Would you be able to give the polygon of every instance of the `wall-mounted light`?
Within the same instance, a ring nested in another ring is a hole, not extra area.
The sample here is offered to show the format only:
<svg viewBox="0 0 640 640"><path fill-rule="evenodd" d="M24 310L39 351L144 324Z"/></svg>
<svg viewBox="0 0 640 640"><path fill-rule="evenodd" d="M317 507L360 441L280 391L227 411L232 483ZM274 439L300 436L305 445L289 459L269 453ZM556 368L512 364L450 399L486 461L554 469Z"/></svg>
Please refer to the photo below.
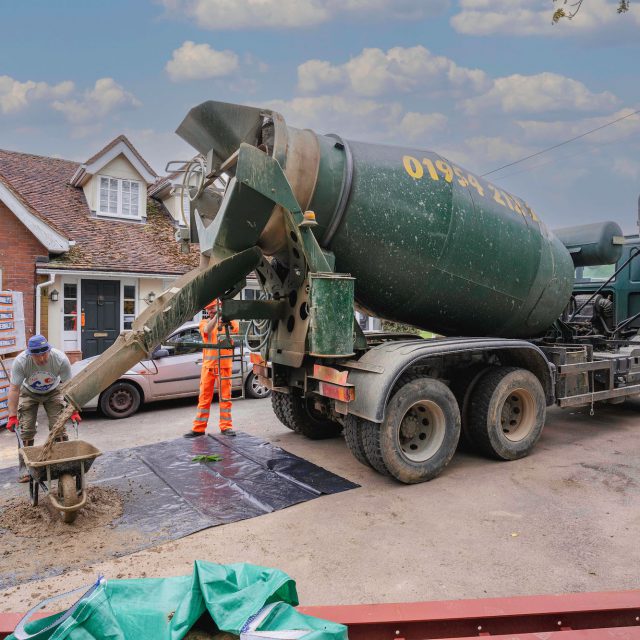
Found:
<svg viewBox="0 0 640 640"><path fill-rule="evenodd" d="M59 299L59 292L55 289L54 289L50 291L49 296L50 301L55 302L57 302Z"/></svg>
<svg viewBox="0 0 640 640"><path fill-rule="evenodd" d="M147 296L143 298L144 302L148 305L151 305L154 301L156 297L156 296L155 292L151 291L147 294Z"/></svg>

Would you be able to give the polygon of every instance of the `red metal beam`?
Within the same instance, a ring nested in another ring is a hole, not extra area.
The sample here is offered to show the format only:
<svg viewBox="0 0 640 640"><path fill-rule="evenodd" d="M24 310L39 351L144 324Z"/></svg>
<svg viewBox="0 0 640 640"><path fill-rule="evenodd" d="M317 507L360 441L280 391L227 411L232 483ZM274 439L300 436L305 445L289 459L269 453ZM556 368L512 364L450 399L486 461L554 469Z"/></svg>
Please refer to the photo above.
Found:
<svg viewBox="0 0 640 640"><path fill-rule="evenodd" d="M640 640L640 590L635 591L592 593L486 599L384 604L299 607L301 612L348 625L350 640L467 640L480 637L489 637L495 640ZM22 614L0 613L0 640L7 637L14 629Z"/></svg>
<svg viewBox="0 0 640 640"><path fill-rule="evenodd" d="M368 605L351 605L331 607L301 607L300 610L311 615L342 623L348 626L350 640L421 640L481 637L506 638L510 640L536 638L561 638L566 640L600 638L631 638L640 640L640 591L628 591L487 599Z"/></svg>

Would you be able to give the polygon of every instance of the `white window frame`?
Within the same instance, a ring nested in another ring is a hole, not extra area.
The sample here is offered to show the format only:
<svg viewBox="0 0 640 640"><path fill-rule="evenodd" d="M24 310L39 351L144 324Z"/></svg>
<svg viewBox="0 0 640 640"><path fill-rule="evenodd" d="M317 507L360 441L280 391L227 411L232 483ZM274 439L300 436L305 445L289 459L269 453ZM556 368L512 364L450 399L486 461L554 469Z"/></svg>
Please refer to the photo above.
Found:
<svg viewBox="0 0 640 640"><path fill-rule="evenodd" d="M146 189L141 181L129 178L122 178L101 174L96 174L96 213L101 216L116 218L123 220L141 220L146 212L144 205L146 194ZM103 178L109 180L116 180L118 183L117 208L117 213L112 213L101 210L101 181ZM127 181L138 185L138 215L123 214L123 204L122 200L123 188L123 181Z"/></svg>
<svg viewBox="0 0 640 640"><path fill-rule="evenodd" d="M78 277L63 276L61 279L61 293L60 316L61 322L60 326L62 351L65 351L65 342L75 340L76 345L75 350L81 350L81 342L82 320L81 279ZM76 285L76 319L76 330L64 330L64 299L64 284Z"/></svg>
<svg viewBox="0 0 640 640"><path fill-rule="evenodd" d="M124 298L124 290L125 286L134 286L134 319L139 315L139 303L138 298L139 286L138 279L134 278L124 278L120 280L120 332L124 331Z"/></svg>

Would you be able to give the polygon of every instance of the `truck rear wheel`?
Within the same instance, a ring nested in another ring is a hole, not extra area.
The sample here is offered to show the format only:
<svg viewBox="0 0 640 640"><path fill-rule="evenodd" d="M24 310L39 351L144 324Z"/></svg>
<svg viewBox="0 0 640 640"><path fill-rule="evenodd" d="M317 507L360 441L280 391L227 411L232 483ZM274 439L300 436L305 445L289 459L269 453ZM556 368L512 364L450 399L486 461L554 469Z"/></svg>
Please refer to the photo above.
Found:
<svg viewBox="0 0 640 640"><path fill-rule="evenodd" d="M504 460L514 460L524 457L530 453L540 437L545 422L546 408L545 395L541 384L536 376L527 370L513 367L500 367L487 371L479 381L470 399L468 433L473 443L482 453L494 458Z"/></svg>
<svg viewBox="0 0 640 640"><path fill-rule="evenodd" d="M292 418L292 410L290 409L289 394L276 391L273 391L271 397L272 408L279 421L286 427L296 432L295 424L294 426L290 421Z"/></svg>
<svg viewBox="0 0 640 640"><path fill-rule="evenodd" d="M469 427L469 411L470 399L477 384L489 367L485 364L476 364L456 371L451 378L450 388L457 400L461 416L461 433L459 443L459 449L464 450L469 450L473 448L472 440L468 433Z"/></svg>
<svg viewBox="0 0 640 640"><path fill-rule="evenodd" d="M363 420L353 415L349 414L345 419L344 428L344 433L345 441L350 452L360 463L366 466L371 466L367 457L363 440Z"/></svg>
<svg viewBox="0 0 640 640"><path fill-rule="evenodd" d="M363 432L363 438L368 461L377 470L386 473L407 484L427 481L439 475L448 464L455 452L460 435L460 413L456 399L448 387L441 381L429 378L420 378L407 383L396 392L387 405L385 420L380 426L368 422Z"/></svg>
<svg viewBox="0 0 640 640"><path fill-rule="evenodd" d="M314 409L309 400L301 396L273 391L272 396L272 406L276 415L283 424L294 431L314 440L325 439L338 436L343 428L340 424L325 417Z"/></svg>

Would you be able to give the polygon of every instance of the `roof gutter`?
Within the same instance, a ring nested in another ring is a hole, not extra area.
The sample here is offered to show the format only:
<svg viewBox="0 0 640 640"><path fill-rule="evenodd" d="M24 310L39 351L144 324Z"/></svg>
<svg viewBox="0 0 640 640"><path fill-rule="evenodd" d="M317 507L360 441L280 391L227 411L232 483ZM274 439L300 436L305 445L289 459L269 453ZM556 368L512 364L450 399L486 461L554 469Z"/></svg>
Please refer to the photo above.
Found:
<svg viewBox="0 0 640 640"><path fill-rule="evenodd" d="M151 273L145 272L123 271L90 270L66 269L56 269L49 267L45 268L38 268L35 272L39 275L49 275L53 276L58 275L86 276L91 277L104 277L127 278L135 277L140 278L167 279L180 277L184 273Z"/></svg>

